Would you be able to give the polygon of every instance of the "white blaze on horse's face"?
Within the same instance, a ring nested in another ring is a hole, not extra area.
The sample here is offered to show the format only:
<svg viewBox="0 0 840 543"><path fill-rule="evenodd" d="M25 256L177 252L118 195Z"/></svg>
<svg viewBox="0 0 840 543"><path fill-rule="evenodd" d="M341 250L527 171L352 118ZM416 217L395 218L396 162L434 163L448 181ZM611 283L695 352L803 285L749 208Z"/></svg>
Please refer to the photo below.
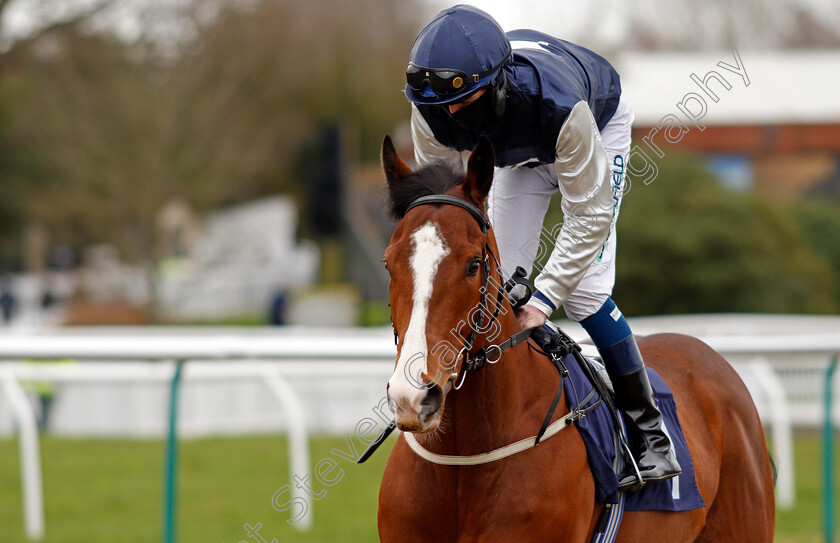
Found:
<svg viewBox="0 0 840 543"><path fill-rule="evenodd" d="M388 383L388 395L399 407L395 412L397 425L402 429L413 430L424 430L427 425L421 420L422 404L427 395L428 385L421 377L427 370L427 360L428 348L426 338L426 330L428 311L436 274L440 263L450 251L436 224L428 221L411 235L413 251L410 260L413 282L413 303L409 324L401 342L401 348L395 371Z"/></svg>

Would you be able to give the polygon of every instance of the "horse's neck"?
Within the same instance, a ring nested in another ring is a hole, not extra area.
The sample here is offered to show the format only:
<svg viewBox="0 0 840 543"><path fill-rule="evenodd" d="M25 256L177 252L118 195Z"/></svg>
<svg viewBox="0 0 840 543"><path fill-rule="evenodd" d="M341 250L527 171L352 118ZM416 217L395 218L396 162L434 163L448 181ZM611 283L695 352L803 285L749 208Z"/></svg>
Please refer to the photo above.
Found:
<svg viewBox="0 0 840 543"><path fill-rule="evenodd" d="M469 372L462 389L451 392L445 408L443 433L440 445L451 454L474 454L503 446L528 436L535 435L552 399L559 381L558 373L545 357L528 346L528 342L524 342L504 352L498 363L492 365L486 364L482 370ZM520 329L514 320L513 325L504 327L499 339L503 340Z"/></svg>

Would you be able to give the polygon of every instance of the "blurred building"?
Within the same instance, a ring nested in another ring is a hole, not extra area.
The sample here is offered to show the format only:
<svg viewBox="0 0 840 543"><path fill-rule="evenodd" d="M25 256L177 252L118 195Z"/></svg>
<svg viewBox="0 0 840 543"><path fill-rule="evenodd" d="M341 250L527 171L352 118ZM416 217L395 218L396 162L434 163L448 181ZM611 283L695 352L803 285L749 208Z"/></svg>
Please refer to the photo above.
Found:
<svg viewBox="0 0 840 543"><path fill-rule="evenodd" d="M159 289L159 308L164 318L175 320L213 320L239 316L265 315L269 310L273 299L279 295L311 285L316 281L320 253L313 243L297 240L297 210L293 201L287 197L277 196L235 206L212 214L206 220L194 243L189 247L179 248L187 254L185 259L164 266ZM172 214L187 217L182 213Z"/></svg>
<svg viewBox="0 0 840 543"><path fill-rule="evenodd" d="M57 298L68 303L58 322L76 325L105 324L143 324L149 321L148 308L154 307L157 319L167 322L206 322L238 319L289 322L285 319L274 320L270 313L313 285L317 280L320 252L313 242L297 239L298 215L295 203L288 197L276 196L238 205L214 212L200 219L185 201L174 200L163 206L156 220L157 269L125 262L116 247L106 244L86 246L79 269L45 275L27 274L16 281L24 308L33 308L21 324L38 325L40 312L35 309L47 278Z"/></svg>
<svg viewBox="0 0 840 543"><path fill-rule="evenodd" d="M707 155L709 165L723 182L736 189L751 190L780 198L786 198L808 192L840 191L840 68L840 51L823 50L785 52L725 51L716 53L660 52L650 53L634 52L612 59L621 75L622 88L635 113L633 145L652 158L665 156L675 150L699 152Z"/></svg>

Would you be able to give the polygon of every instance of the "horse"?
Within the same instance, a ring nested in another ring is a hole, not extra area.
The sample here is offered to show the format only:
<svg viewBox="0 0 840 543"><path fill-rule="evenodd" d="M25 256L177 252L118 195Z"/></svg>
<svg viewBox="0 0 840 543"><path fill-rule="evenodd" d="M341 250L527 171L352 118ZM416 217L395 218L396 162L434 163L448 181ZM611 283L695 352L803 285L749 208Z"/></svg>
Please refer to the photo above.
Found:
<svg viewBox="0 0 840 543"><path fill-rule="evenodd" d="M381 153L393 217L399 221L385 253L392 322L398 344L395 370L385 387L397 426L402 432L389 455L379 492L378 531L383 543L554 541L581 543L592 541L604 504L596 502L594 484L581 435L574 424L541 443L500 459L474 465L443 465L421 458L411 447L411 439L433 454L449 457L473 457L528 439L541 424L560 377L554 365L528 341L499 341L524 335L508 297L502 295L498 254L494 233L483 211L494 172L494 150L483 136L470 154L465 174L438 162L413 171L397 154L390 137L386 136ZM617 542L708 542L771 543L775 521L774 477L761 423L747 389L733 368L717 353L697 338L675 334L658 334L639 339L639 347L648 366L654 368L672 389L705 507L683 512L644 511L624 513ZM472 361L480 354L487 359L482 371L476 371ZM560 419L562 408L552 418Z"/></svg>

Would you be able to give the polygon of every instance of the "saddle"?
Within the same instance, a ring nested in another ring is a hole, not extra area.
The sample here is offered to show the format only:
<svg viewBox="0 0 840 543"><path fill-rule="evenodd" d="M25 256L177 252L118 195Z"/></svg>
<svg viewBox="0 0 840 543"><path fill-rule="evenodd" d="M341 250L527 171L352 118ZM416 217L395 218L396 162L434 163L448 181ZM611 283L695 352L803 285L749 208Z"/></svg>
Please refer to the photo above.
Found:
<svg viewBox="0 0 840 543"><path fill-rule="evenodd" d="M704 507L704 503L697 487L691 458L677 414L675 400L668 386L654 370L647 368L657 403L663 416L663 421L683 470L679 477L654 484L649 484L635 493L618 493L619 475L633 463L628 442L635 437L628 435L622 413L616 408L612 384L595 346L579 345L550 322L533 331L531 336L546 354L561 365L566 399L570 409L586 413L575 422L586 446L588 460L596 485L596 499L607 504L621 504L624 510L631 511L651 510L682 511Z"/></svg>

